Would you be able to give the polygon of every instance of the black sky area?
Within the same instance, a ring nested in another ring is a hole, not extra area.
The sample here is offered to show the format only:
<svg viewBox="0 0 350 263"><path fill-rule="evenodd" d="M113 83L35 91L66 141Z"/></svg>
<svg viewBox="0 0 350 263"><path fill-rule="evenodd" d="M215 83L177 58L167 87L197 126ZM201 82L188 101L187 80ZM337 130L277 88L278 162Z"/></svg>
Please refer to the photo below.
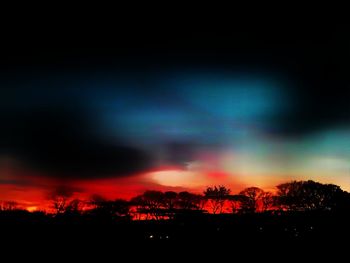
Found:
<svg viewBox="0 0 350 263"><path fill-rule="evenodd" d="M0 120L2 127L0 131L0 153L9 153L18 156L33 167L59 174L82 177L96 176L101 173L123 175L137 172L152 166L151 153L141 151L121 142L111 145L101 142L87 132L81 137L81 129L90 130L89 124L84 113L80 113L75 101L60 102L43 110L28 112L20 111L6 102L6 98L26 96L30 91L30 86L21 85L29 78L40 78L52 75L71 74L88 75L95 71L124 72L131 74L144 74L167 70L200 68L208 70L230 72L263 71L285 76L290 80L289 93L293 94L295 103L288 114L276 120L277 126L276 134L280 136L301 136L331 126L348 124L350 120L350 92L349 87L350 31L348 26L343 24L314 23L306 25L302 23L282 26L277 23L269 25L258 23L251 26L231 25L192 26L179 28L175 26L156 29L148 26L116 28L112 30L83 29L35 31L31 28L11 33L5 37L5 43L0 53L0 102ZM140 93L148 91L140 89Z"/></svg>
<svg viewBox="0 0 350 263"><path fill-rule="evenodd" d="M89 74L97 70L128 72L129 74L155 72L163 70L201 68L216 71L240 72L249 71L265 71L286 76L292 82L290 86L298 101L289 117L281 121L280 132L293 135L318 129L333 123L346 123L350 117L348 102L350 98L348 73L350 68L349 63L350 30L347 24L321 22L305 23L301 21L297 23L281 24L277 23L231 24L200 24L185 26L157 27L140 24L133 27L123 26L117 27L113 30L96 28L77 29L40 32L33 30L24 30L7 38L1 52L2 78L10 82L20 81L23 75L43 76L68 72L74 74Z"/></svg>

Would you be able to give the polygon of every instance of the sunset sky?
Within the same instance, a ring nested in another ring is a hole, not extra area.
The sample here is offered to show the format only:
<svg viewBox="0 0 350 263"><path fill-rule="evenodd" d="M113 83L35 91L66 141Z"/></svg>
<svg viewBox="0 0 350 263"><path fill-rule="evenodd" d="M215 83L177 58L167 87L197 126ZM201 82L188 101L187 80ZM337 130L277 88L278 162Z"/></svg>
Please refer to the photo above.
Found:
<svg viewBox="0 0 350 263"><path fill-rule="evenodd" d="M235 193L251 185L271 190L280 183L296 179L307 179L340 185L344 190L350 191L350 103L349 80L347 76L349 52L347 39L324 28L321 32L315 31L312 36L295 31L276 35L273 30L260 35L238 32L199 32L194 38L186 35L148 36L134 36L109 48L33 48L22 51L12 50L1 64L0 87L0 201L13 200L30 210L47 207L49 194L58 186L69 186L77 197L85 199L96 193L109 198L129 198L149 189L202 192L207 186L220 184L229 187Z"/></svg>

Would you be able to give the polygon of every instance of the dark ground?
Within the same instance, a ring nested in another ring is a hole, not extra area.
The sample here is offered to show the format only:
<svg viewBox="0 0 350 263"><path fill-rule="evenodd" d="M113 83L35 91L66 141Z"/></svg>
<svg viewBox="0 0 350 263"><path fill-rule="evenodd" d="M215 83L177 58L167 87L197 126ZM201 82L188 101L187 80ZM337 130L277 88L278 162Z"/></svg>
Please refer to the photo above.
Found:
<svg viewBox="0 0 350 263"><path fill-rule="evenodd" d="M348 223L350 218L348 214L312 213L296 213L281 215L243 215L239 216L231 215L203 215L196 217L185 217L170 221L137 221L113 223L78 221L58 221L14 223L9 222L1 224L2 251L6 253L13 250L18 250L24 253L33 253L38 256L43 250L56 257L69 258L68 254L80 257L95 255L102 257L118 257L126 252L132 258L151 258L164 253L172 258L182 255L196 255L200 257L232 257L236 255L240 257L254 258L266 257L280 261L277 254L283 255L285 260L292 257L299 258L306 256L314 258L330 256L337 257L346 252L349 244L350 227Z"/></svg>

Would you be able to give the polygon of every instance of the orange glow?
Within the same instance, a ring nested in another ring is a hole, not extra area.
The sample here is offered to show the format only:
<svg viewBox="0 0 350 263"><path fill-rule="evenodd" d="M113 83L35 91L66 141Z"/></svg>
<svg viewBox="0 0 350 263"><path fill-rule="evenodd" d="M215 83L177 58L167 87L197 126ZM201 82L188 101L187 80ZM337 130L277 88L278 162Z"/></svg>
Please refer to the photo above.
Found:
<svg viewBox="0 0 350 263"><path fill-rule="evenodd" d="M297 177L264 177L264 184L260 186L259 182L263 180L254 176L234 174L226 171L215 170L212 166L211 169L202 169L196 164L192 164L186 169L181 169L177 167L163 167L132 176L73 180L58 180L35 174L26 174L22 171L17 171L10 174L2 174L2 180L6 180L9 182L0 184L0 201L17 201L18 207L33 211L44 210L51 211L52 205L48 195L58 186L67 186L75 190L72 198L77 198L83 200L89 200L90 196L94 194L98 194L108 199L122 198L127 200L148 190L173 191L189 191L195 193L203 193L206 187L214 185L223 185L231 189L231 193L235 194L247 187L252 186L256 186L269 191L274 191L274 186L280 183L290 180Z"/></svg>
<svg viewBox="0 0 350 263"><path fill-rule="evenodd" d="M151 178L156 182L164 186L181 187L197 187L202 186L202 182L195 172L178 170L167 170L163 171L159 171L150 173Z"/></svg>
<svg viewBox="0 0 350 263"><path fill-rule="evenodd" d="M36 206L29 206L26 208L29 212L33 212L38 210L38 207Z"/></svg>

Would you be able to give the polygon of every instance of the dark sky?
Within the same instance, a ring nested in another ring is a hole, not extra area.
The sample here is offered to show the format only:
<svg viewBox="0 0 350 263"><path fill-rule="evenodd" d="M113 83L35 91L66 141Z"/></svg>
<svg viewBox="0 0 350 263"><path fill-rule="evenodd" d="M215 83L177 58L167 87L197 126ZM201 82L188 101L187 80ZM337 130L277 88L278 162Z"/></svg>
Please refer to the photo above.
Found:
<svg viewBox="0 0 350 263"><path fill-rule="evenodd" d="M33 28L14 33L7 40L1 54L4 81L21 81L23 76L42 78L52 75L66 74L65 79L73 75L79 77L96 72L117 72L122 75L143 75L154 74L158 71L201 69L217 72L225 71L238 74L242 72L270 72L276 76L284 77L290 81L290 96L296 96L296 105L285 123L281 124L281 131L288 133L304 133L334 122L347 122L349 118L348 100L349 44L349 29L347 25L338 23L318 22L307 23L303 21L286 23L264 22L238 25L235 21L215 24L210 22L195 23L187 25L174 23L167 27L155 27L154 24L119 25L112 30L108 28L83 27L79 30L75 28L70 30L65 27L60 30L51 29L44 32ZM144 90L150 87L139 87ZM18 83L8 83L14 86Z"/></svg>
<svg viewBox="0 0 350 263"><path fill-rule="evenodd" d="M341 24L314 23L310 24L299 24L283 25L257 23L250 26L237 24L189 26L157 28L146 25L101 30L94 28L40 31L23 29L9 34L1 51L0 74L0 154L7 155L19 160L27 168L42 170L53 176L92 177L111 174L116 175L128 175L154 167L159 164L183 164L194 159L195 153L204 148L222 149L232 128L226 128L233 120L235 127L234 132L246 132L248 126L264 135L285 139L302 138L331 128L348 127L350 119L349 63L350 53L350 40L348 26ZM235 147L240 147L240 135L234 135Z"/></svg>

